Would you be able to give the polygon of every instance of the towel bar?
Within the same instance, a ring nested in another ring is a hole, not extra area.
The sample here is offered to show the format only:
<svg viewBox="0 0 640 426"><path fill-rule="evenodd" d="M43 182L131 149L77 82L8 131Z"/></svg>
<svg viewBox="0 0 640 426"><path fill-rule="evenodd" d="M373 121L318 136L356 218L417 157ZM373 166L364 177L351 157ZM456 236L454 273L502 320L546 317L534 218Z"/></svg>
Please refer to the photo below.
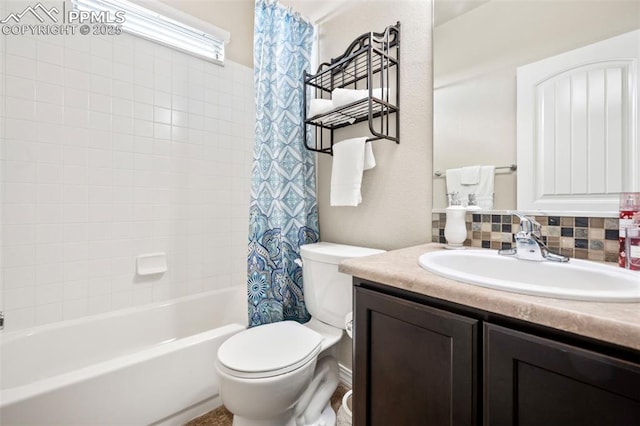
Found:
<svg viewBox="0 0 640 426"><path fill-rule="evenodd" d="M508 166L500 166L495 168L496 170L503 169L508 169L512 172L517 170L517 166L516 164L512 164ZM444 177L445 175L446 174L441 171L435 171L434 174L435 177Z"/></svg>

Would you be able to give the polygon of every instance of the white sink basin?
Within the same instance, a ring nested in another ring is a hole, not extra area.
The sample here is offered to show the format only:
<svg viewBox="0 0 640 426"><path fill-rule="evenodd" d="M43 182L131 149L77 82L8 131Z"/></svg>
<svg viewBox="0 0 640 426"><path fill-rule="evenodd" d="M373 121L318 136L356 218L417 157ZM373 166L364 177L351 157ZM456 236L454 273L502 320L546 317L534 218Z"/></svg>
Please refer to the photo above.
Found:
<svg viewBox="0 0 640 426"><path fill-rule="evenodd" d="M501 255L493 250L457 250L453 251L439 251L426 253L419 257L419 265L429 271L447 278L475 285L517 293L574 300L612 302L640 302L640 271L629 271L618 267L574 259L567 263L527 261Z"/></svg>

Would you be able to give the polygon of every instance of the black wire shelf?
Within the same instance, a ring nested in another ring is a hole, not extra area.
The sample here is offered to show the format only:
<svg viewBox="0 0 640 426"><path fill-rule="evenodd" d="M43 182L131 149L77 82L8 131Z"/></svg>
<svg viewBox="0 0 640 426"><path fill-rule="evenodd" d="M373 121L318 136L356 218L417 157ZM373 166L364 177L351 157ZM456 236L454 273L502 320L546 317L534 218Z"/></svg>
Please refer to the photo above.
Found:
<svg viewBox="0 0 640 426"><path fill-rule="evenodd" d="M327 112L310 117L306 117L307 105L307 98L304 106L305 146L312 151L331 154L334 141L334 131L359 123L368 122L368 129L371 134L368 140L386 139L399 143L399 124L400 74L399 70L400 50L400 21L379 33L372 32L363 34L352 42L343 55L321 64L315 74L309 74L305 71L303 77L305 87L314 98L330 99L333 89L340 88L359 90L366 89L369 93L365 98L346 104ZM374 89L384 88L377 92L381 97L374 96Z"/></svg>

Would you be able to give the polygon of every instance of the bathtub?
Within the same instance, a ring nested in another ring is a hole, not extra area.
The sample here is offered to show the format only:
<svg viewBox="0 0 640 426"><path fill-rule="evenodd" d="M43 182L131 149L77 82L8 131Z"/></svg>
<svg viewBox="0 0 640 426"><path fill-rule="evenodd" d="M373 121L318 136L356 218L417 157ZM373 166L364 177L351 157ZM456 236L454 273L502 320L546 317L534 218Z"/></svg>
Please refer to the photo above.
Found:
<svg viewBox="0 0 640 426"><path fill-rule="evenodd" d="M17 425L179 425L220 405L215 364L217 349L224 340L245 328L247 323L246 294L244 286L214 291L155 304L22 330L0 333L0 426Z"/></svg>

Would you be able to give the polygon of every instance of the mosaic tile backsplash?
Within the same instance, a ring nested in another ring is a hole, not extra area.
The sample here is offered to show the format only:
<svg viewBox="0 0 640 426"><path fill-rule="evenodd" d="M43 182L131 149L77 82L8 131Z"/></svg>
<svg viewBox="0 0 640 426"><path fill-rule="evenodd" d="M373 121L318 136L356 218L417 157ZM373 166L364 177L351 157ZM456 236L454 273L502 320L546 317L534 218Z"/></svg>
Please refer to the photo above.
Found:
<svg viewBox="0 0 640 426"><path fill-rule="evenodd" d="M549 216L534 216L542 226L543 241L554 252L574 258L598 261L617 262L618 258L618 218ZM466 217L467 237L464 246L478 247L494 249L510 249L514 243L514 234L518 232L520 220L517 216L508 214L489 214L467 213ZM432 242L446 243L444 232L446 221L446 213L432 213Z"/></svg>

